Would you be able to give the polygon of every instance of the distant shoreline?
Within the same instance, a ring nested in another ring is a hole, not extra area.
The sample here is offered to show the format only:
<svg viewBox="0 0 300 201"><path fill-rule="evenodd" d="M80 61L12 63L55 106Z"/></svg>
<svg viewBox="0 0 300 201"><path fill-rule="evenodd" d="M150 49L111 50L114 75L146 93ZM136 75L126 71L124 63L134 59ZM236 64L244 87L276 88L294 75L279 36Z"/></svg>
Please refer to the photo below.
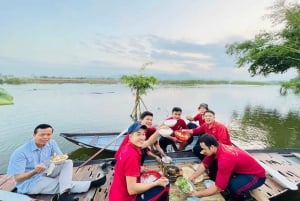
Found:
<svg viewBox="0 0 300 201"><path fill-rule="evenodd" d="M120 79L108 78L87 78L81 77L77 78L59 77L46 77L42 76L44 77L23 78L11 77L0 77L0 84L12 84L16 85L21 84L32 84L36 83L41 84L64 84L68 83L73 84L71 83L78 84L76 83L91 84L115 84L122 83ZM212 80L159 80L159 84L166 85L202 85L200 84L207 85L225 84L240 85L279 85L282 83L276 81L272 82L251 81L247 81L239 80L241 81Z"/></svg>

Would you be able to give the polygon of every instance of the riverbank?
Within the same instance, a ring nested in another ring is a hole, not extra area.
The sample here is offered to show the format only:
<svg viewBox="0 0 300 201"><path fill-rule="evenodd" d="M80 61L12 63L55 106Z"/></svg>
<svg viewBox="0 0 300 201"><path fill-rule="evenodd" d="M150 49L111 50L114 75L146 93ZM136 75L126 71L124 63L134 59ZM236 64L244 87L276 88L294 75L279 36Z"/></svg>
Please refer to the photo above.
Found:
<svg viewBox="0 0 300 201"><path fill-rule="evenodd" d="M27 77L22 78L6 76L2 77L0 77L0 84L16 84L14 85L23 84L59 84L74 83L79 84L77 83L98 84L115 84L123 82L119 79L109 78L91 78L79 77L75 78L67 77L50 77L44 76L40 77L26 78ZM159 84L166 85L199 85L203 84L208 85L229 84L234 85L278 85L282 83L276 82L271 82L249 81L245 81L239 80L241 81L215 80L159 80Z"/></svg>

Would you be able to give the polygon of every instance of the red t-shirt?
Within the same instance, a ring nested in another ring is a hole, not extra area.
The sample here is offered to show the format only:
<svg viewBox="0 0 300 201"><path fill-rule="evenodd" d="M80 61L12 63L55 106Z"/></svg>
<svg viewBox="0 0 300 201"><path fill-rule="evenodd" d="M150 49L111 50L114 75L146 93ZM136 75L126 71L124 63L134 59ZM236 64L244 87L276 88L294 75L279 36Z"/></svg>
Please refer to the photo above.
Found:
<svg viewBox="0 0 300 201"><path fill-rule="evenodd" d="M127 133L119 147L115 154L115 156L114 156L117 161L118 159L120 154L123 148L127 145L129 141L129 137L128 133Z"/></svg>
<svg viewBox="0 0 300 201"><path fill-rule="evenodd" d="M204 134L204 133L213 135L219 142L223 144L232 145L232 143L230 139L230 136L228 130L224 125L220 123L215 121L212 125L211 127L206 123L205 123L198 127L194 129L192 129L193 134Z"/></svg>
<svg viewBox="0 0 300 201"><path fill-rule="evenodd" d="M199 125L199 126L205 123L204 118L203 120L203 115L200 113L197 114L193 117L194 121L198 121Z"/></svg>
<svg viewBox="0 0 300 201"><path fill-rule="evenodd" d="M173 127L169 127L174 131L184 129L188 129L188 128L185 121L184 120L180 118L180 120L179 118L176 123ZM169 117L168 119L167 117L167 120L171 119L175 119L173 117ZM174 137L174 132L170 135Z"/></svg>
<svg viewBox="0 0 300 201"><path fill-rule="evenodd" d="M118 161L118 158L120 154L120 153L124 147L129 141L129 135L127 134L124 138L117 151L115 154L115 157ZM153 134L155 133L156 129L157 128L152 127L148 127L150 128L147 128L145 132L146 140ZM157 140L154 144L154 145L158 144L158 142Z"/></svg>
<svg viewBox="0 0 300 201"><path fill-rule="evenodd" d="M156 128L152 127L148 127L150 128L147 128L145 133L146 137L146 140L148 140L150 136L156 132ZM158 144L158 142L157 140L154 144L154 145Z"/></svg>
<svg viewBox="0 0 300 201"><path fill-rule="evenodd" d="M207 169L215 158L218 162L218 168L215 185L221 190L225 190L233 173L238 174L248 174L257 176L263 179L266 175L265 169L247 152L237 147L221 144L219 144L216 154L211 156L207 156L202 160L203 164Z"/></svg>
<svg viewBox="0 0 300 201"><path fill-rule="evenodd" d="M109 201L135 201L137 195L129 195L127 188L126 176L130 176L139 178L140 174L141 153L141 149L132 144L132 143L129 142L123 147L122 151L123 150L119 155L114 172L114 175L111 187L109 193Z"/></svg>

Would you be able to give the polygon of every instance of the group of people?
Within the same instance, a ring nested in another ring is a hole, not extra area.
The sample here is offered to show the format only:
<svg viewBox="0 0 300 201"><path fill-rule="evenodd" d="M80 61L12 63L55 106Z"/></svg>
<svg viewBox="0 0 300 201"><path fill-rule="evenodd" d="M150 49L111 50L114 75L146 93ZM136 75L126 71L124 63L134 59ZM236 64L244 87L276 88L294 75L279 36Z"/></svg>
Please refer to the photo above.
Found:
<svg viewBox="0 0 300 201"><path fill-rule="evenodd" d="M210 178L215 181L213 185L204 190L191 192L189 196L201 197L208 196L219 192L228 191L233 199L240 200L250 191L260 186L264 183L266 178L265 171L261 165L251 156L245 151L237 147L232 144L228 130L225 125L215 120L215 113L209 109L207 104L201 103L198 108L198 113L194 116L187 116L188 123L181 117L182 113L182 109L178 107L173 107L171 116L166 119L176 119L176 124L170 127L164 124L154 127L153 124L153 113L146 111L140 115L140 120L130 125L126 135L115 155L116 162L113 179L109 192L109 201L115 201L119 200L128 201L142 200L153 201L165 201L169 200L169 180L163 176L153 182L147 183L140 183L140 174L148 170L143 165L146 155L153 157L157 162L161 162L161 158L166 157L167 148L170 144L175 151L185 149L187 145L193 142L195 136L199 137L192 150L195 155L201 159L199 167L189 179L192 181L206 171L208 171ZM34 130L33 139L27 143L18 148L11 156L8 168L8 174L14 177L16 184L19 193L32 194L57 194L54 198L58 201L75 201L78 200L71 195L73 193L87 192L90 188L99 187L106 182L106 176L94 181L72 181L72 161L68 160L64 163L57 166L51 175L46 175L47 162L54 153L60 154L62 153L55 141L51 139L53 132L53 128L47 124L40 124ZM184 141L178 140L174 134L178 129L189 135L188 140ZM160 136L160 129L173 129L172 135L166 137Z"/></svg>

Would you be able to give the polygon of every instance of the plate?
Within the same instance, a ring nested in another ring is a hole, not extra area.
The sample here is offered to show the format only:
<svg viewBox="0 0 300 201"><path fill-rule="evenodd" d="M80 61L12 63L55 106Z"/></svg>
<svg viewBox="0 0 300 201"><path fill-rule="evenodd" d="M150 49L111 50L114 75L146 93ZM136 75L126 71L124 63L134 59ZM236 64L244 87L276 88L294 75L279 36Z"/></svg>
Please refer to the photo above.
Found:
<svg viewBox="0 0 300 201"><path fill-rule="evenodd" d="M65 154L61 155L57 155L55 154L51 157L50 162L50 163L59 164L63 163L64 161L68 159L68 155Z"/></svg>
<svg viewBox="0 0 300 201"><path fill-rule="evenodd" d="M170 127L174 126L177 122L177 120L175 119L167 119L169 120L165 120L164 123L166 125Z"/></svg>
<svg viewBox="0 0 300 201"><path fill-rule="evenodd" d="M163 136L164 137L170 136L173 132L173 130L169 128L167 129L161 129L159 130L159 134Z"/></svg>
<svg viewBox="0 0 300 201"><path fill-rule="evenodd" d="M149 183L153 182L158 179L162 176L158 171L150 170L152 171L148 171L143 173L142 174L140 177L141 184L142 183Z"/></svg>
<svg viewBox="0 0 300 201"><path fill-rule="evenodd" d="M194 190L194 186L193 185L187 178L181 176L179 177L178 177L175 183L175 184L181 191L185 193L189 193Z"/></svg>
<svg viewBox="0 0 300 201"><path fill-rule="evenodd" d="M174 132L176 138L181 141L186 141L191 137L189 133L186 131L178 130Z"/></svg>

